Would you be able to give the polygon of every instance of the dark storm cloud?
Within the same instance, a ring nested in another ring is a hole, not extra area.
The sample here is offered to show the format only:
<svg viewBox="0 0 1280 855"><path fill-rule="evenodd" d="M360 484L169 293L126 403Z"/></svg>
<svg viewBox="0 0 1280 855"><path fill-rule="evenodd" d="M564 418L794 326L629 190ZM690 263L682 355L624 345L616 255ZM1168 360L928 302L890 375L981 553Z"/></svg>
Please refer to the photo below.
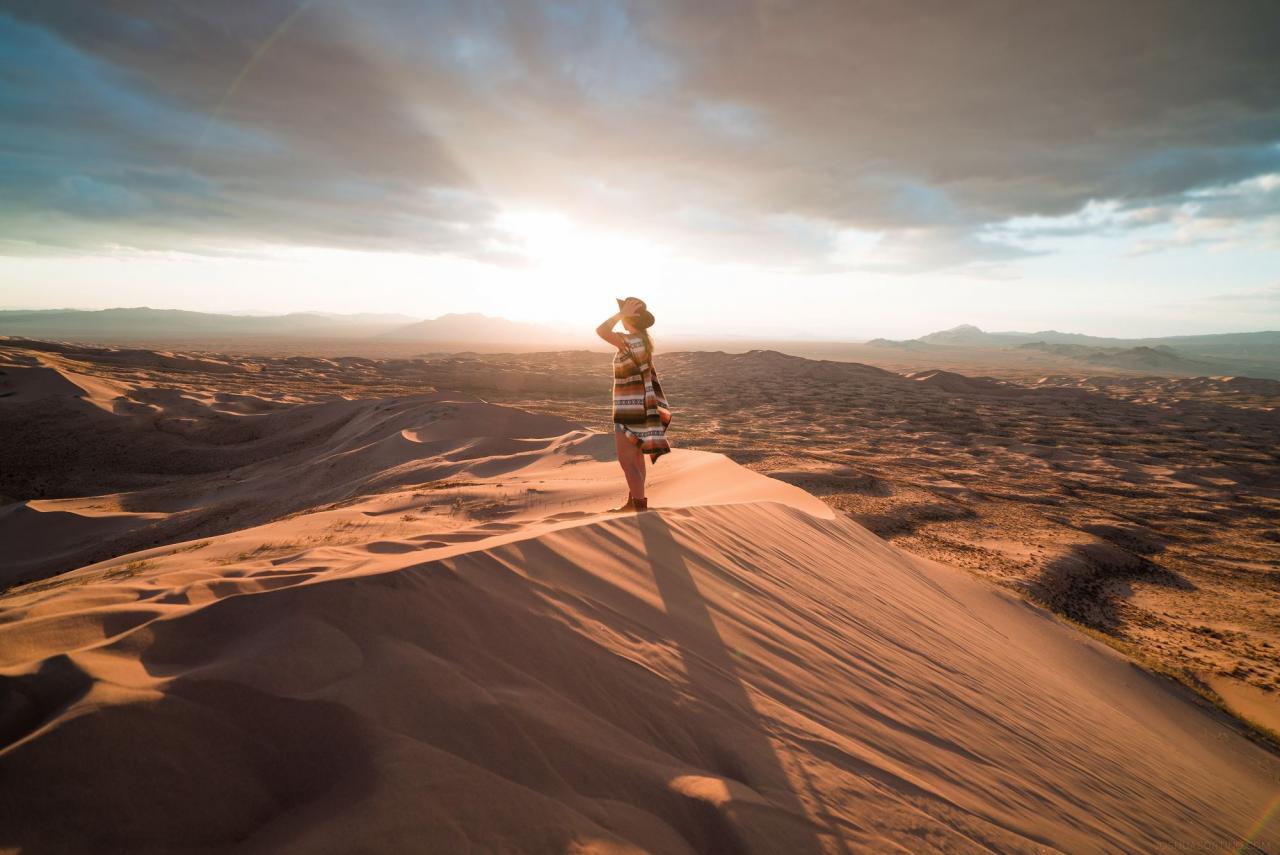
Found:
<svg viewBox="0 0 1280 855"><path fill-rule="evenodd" d="M729 4L698 4L696 17L681 9L660 19L662 34L688 56L709 55L692 84L706 95L756 106L790 140L785 157L808 182L789 175L764 187L775 198L826 213L843 213L840 200L878 197L876 183L899 176L931 187L969 217L1067 213L1091 198L1161 195L1275 169L1280 162L1280 54L1280 6L1274 3L1124 2L1023 3L965 2L905 3L901 2L758 4L755 16L726 14ZM840 189L821 192L836 177Z"/></svg>
<svg viewBox="0 0 1280 855"><path fill-rule="evenodd" d="M245 4L242 11L214 4L165 4L145 18L76 3L73 8L51 3L18 10L37 13L30 22L0 16L0 43L8 72L0 80L0 104L7 152L4 170L6 237L62 243L71 229L86 240L183 248L230 239L450 251L485 257L503 254L500 242L487 225L496 210L478 194L428 130L415 123L411 104L370 44L346 38L347 22L318 12L297 16L269 51L254 55L289 17L290 6Z"/></svg>
<svg viewBox="0 0 1280 855"><path fill-rule="evenodd" d="M492 220L500 204L561 208L583 221L639 232L685 251L769 264L820 268L837 248L841 228L881 232L888 259L872 267L937 267L1014 258L1026 251L993 239L990 226L1012 217L1070 215L1092 200L1116 200L1127 209L1168 208L1193 195L1280 170L1280 4L1272 2L879 2L409 2L78 2L0 3L5 72L0 82L7 162L1 167L7 228L36 238L83 223L88 238L141 241L144 233L179 242L221 237L396 248L502 258L506 250ZM1242 217L1273 216L1276 194L1215 204Z"/></svg>

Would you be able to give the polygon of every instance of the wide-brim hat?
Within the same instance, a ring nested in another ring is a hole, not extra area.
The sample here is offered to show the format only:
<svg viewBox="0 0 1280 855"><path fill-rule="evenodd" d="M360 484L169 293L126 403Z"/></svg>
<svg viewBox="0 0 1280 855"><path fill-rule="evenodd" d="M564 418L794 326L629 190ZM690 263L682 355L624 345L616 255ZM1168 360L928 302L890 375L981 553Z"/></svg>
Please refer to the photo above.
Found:
<svg viewBox="0 0 1280 855"><path fill-rule="evenodd" d="M640 312L626 317L631 321L633 325L640 329L647 329L655 324L655 319L652 313L648 311L645 302L636 297L640 304ZM627 300L632 298L616 298L620 309Z"/></svg>

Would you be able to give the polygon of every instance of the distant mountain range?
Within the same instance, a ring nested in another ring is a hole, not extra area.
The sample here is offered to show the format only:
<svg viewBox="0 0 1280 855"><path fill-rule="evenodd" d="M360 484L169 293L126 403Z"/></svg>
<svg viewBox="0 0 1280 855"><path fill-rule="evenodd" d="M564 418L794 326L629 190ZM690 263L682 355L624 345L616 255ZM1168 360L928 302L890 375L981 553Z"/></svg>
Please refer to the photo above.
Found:
<svg viewBox="0 0 1280 855"><path fill-rule="evenodd" d="M1096 347L1169 347L1183 351L1236 357L1257 355L1264 356L1280 354L1280 331L1271 331L1126 339L1100 337L1050 330L1035 332L988 332L968 324L932 333L913 340L927 344L951 346L1011 347L1029 343L1062 344Z"/></svg>
<svg viewBox="0 0 1280 855"><path fill-rule="evenodd" d="M1194 335L1128 339L1099 337L1051 330L1035 332L989 332L968 324L907 340L878 339L868 342L869 346L924 352L936 348L987 348L1035 351L1090 365L1173 374L1245 374L1264 377L1280 377L1280 331Z"/></svg>
<svg viewBox="0 0 1280 855"><path fill-rule="evenodd" d="M461 344L544 343L566 340L566 336L549 327L520 323L475 313L443 315L429 320L394 314L352 314L296 313L274 316L251 316L136 307L99 310L0 310L0 335L67 339L106 343L172 340L315 338Z"/></svg>
<svg viewBox="0 0 1280 855"><path fill-rule="evenodd" d="M1032 350L1064 357L1096 365L1162 373L1195 374L1207 374L1220 373L1225 365L1209 360L1199 360L1185 357L1172 348L1162 345L1156 347L1140 346L1128 348L1092 347L1075 344L1052 344L1040 341L1019 345L1018 350Z"/></svg>
<svg viewBox="0 0 1280 855"><path fill-rule="evenodd" d="M399 314L331 314L307 312L272 316L235 315L138 307L100 310L0 310L0 335L93 343L153 346L189 342L208 347L286 341L296 342L295 347L309 347L309 341L347 341L352 345L415 344L441 351L478 350L528 351L585 347L596 341L587 330L576 334L551 327L473 313L454 313L427 320ZM922 356L954 349L994 349L1012 352L1037 352L1062 360L1065 367L1095 366L1182 376L1231 374L1280 379L1280 331L1133 339L1106 338L1051 330L1036 332L987 332L970 324L908 340L875 339L864 345ZM706 340L674 336L682 348L703 349L709 344ZM717 346L737 349L738 339L721 341ZM672 336L664 340L670 348Z"/></svg>
<svg viewBox="0 0 1280 855"><path fill-rule="evenodd" d="M109 309L97 311L63 310L0 311L0 333L11 335L101 339L170 337L177 338L219 336L244 337L299 337L320 336L360 338L380 334L396 327L413 323L416 319L408 316L363 314L337 315L314 313L297 313L275 316L248 316L138 307Z"/></svg>
<svg viewBox="0 0 1280 855"><path fill-rule="evenodd" d="M447 314L434 319L424 320L391 329L383 334L384 338L403 341L492 342L535 342L539 343L562 342L567 338L564 334L545 326L512 321L504 318L487 316L479 313Z"/></svg>

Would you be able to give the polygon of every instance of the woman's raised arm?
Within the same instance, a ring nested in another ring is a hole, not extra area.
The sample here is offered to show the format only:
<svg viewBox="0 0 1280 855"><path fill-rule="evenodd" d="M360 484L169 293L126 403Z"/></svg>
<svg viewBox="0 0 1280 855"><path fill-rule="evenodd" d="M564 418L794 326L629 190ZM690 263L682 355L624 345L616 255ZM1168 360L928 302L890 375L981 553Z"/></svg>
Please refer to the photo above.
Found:
<svg viewBox="0 0 1280 855"><path fill-rule="evenodd" d="M597 327L596 332L603 339L617 348L621 349L624 345L621 335L614 331L613 329L622 316L622 312L618 312L612 315Z"/></svg>

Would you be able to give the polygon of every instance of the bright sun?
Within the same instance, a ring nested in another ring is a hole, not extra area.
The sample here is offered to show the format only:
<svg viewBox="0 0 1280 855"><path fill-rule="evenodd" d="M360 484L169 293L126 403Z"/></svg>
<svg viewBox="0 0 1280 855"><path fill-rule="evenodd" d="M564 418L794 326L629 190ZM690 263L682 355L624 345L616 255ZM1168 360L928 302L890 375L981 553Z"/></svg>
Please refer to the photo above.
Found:
<svg viewBox="0 0 1280 855"><path fill-rule="evenodd" d="M519 277L533 286L523 295L512 295L513 311L525 316L551 320L561 316L570 319L594 317L609 307L610 299L652 289L653 284L667 280L672 270L670 261L660 247L650 242L585 228L557 211L522 210L505 213L498 218L497 227L510 234L518 250L528 260ZM556 300L564 308L548 314L546 298Z"/></svg>

